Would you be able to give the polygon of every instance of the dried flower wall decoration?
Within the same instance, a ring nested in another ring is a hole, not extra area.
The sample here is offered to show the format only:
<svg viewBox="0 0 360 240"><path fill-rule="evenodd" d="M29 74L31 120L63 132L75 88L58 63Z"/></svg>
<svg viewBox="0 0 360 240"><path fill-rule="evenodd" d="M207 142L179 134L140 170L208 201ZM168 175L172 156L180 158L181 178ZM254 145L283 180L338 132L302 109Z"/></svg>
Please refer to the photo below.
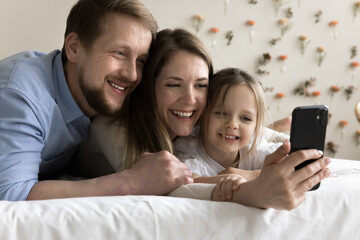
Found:
<svg viewBox="0 0 360 240"><path fill-rule="evenodd" d="M318 10L315 15L315 23L319 23L321 20L322 14L323 14L322 10Z"/></svg>
<svg viewBox="0 0 360 240"><path fill-rule="evenodd" d="M292 8L288 8L285 12L285 14L286 18L291 19L292 18L294 14Z"/></svg>
<svg viewBox="0 0 360 240"><path fill-rule="evenodd" d="M233 39L234 35L233 31L228 31L225 37L226 37L227 41L227 42L228 47L231 43Z"/></svg>
<svg viewBox="0 0 360 240"><path fill-rule="evenodd" d="M316 105L318 104L318 97L321 96L321 92L319 91L313 91L311 95L312 97L316 98L315 106Z"/></svg>
<svg viewBox="0 0 360 240"><path fill-rule="evenodd" d="M360 65L360 63L356 61L355 61L351 63L350 65L351 73L351 77L353 81L356 77L357 73L357 69Z"/></svg>
<svg viewBox="0 0 360 240"><path fill-rule="evenodd" d="M277 16L280 9L284 4L288 3L288 1L284 0L274 0L274 4L276 16Z"/></svg>
<svg viewBox="0 0 360 240"><path fill-rule="evenodd" d="M278 99L279 103L278 101L277 109L278 113L280 111L282 99L285 98L285 94L281 92L275 94L275 98Z"/></svg>
<svg viewBox="0 0 360 240"><path fill-rule="evenodd" d="M273 46L277 45L282 39L281 37L277 37L279 38L274 38L270 40L270 45Z"/></svg>
<svg viewBox="0 0 360 240"><path fill-rule="evenodd" d="M212 47L216 46L217 42L217 35L220 31L220 29L216 27L211 27L209 31L212 36L211 35L212 40L211 41L211 45Z"/></svg>
<svg viewBox="0 0 360 240"><path fill-rule="evenodd" d="M203 25L204 21L205 21L205 17L201 14L197 14L193 16L195 31L198 32L199 32L199 31Z"/></svg>
<svg viewBox="0 0 360 240"><path fill-rule="evenodd" d="M321 67L322 63L325 58L327 54L326 48L322 46L320 46L317 48L318 60L318 66Z"/></svg>
<svg viewBox="0 0 360 240"><path fill-rule="evenodd" d="M353 12L354 20L355 21L357 16L359 15L360 11L360 1L358 1L354 3L354 8Z"/></svg>
<svg viewBox="0 0 360 240"><path fill-rule="evenodd" d="M227 13L230 1L231 0L224 0L224 15L228 14Z"/></svg>
<svg viewBox="0 0 360 240"><path fill-rule="evenodd" d="M254 26L257 23L253 20L248 20L247 22L246 20L246 25L249 26L250 29L249 34L249 39L251 44L253 43L253 39L255 35Z"/></svg>
<svg viewBox="0 0 360 240"><path fill-rule="evenodd" d="M347 97L347 100L349 100L356 89L353 85L351 85L346 88L344 90Z"/></svg>
<svg viewBox="0 0 360 240"><path fill-rule="evenodd" d="M307 35L300 35L299 38L300 44L300 48L302 56L304 56L306 48L308 47L311 41Z"/></svg>
<svg viewBox="0 0 360 240"><path fill-rule="evenodd" d="M258 1L256 0L250 0L249 2L250 4L254 4L254 5L258 3Z"/></svg>
<svg viewBox="0 0 360 240"><path fill-rule="evenodd" d="M288 18L283 18L279 20L278 19L278 24L281 28L281 36L284 36L286 32L290 30L292 26L292 24L290 23Z"/></svg>
<svg viewBox="0 0 360 240"><path fill-rule="evenodd" d="M348 127L348 121L344 120L340 120L342 121L339 121L339 125L341 129L341 139L342 139L345 133L345 129L347 125Z"/></svg>
<svg viewBox="0 0 360 240"><path fill-rule="evenodd" d="M327 149L330 153L329 155L333 157L335 156L338 150L339 145L338 145L331 141L329 141L326 145L326 151Z"/></svg>
<svg viewBox="0 0 360 240"><path fill-rule="evenodd" d="M357 53L358 51L356 46L353 46L351 49L351 56L350 57L351 59L357 56Z"/></svg>
<svg viewBox="0 0 360 240"><path fill-rule="evenodd" d="M309 89L311 87L316 85L316 79L315 77L311 77L310 79L305 81L305 83L300 85L299 87L295 88L294 93L296 95L304 95L302 96L308 97L310 96Z"/></svg>
<svg viewBox="0 0 360 240"><path fill-rule="evenodd" d="M338 33L337 29L338 21L331 21L330 23L329 21L329 26L331 30L331 36L333 39L337 39Z"/></svg>
<svg viewBox="0 0 360 240"><path fill-rule="evenodd" d="M281 63L281 73L285 73L287 69L286 64L287 56L285 55L280 55L278 58L278 59Z"/></svg>
<svg viewBox="0 0 360 240"><path fill-rule="evenodd" d="M333 99L335 93L339 92L341 88L338 86L334 85L330 87L331 97L331 103Z"/></svg>
<svg viewBox="0 0 360 240"><path fill-rule="evenodd" d="M359 147L360 145L360 129L359 129L355 131L355 139L357 147Z"/></svg>
<svg viewBox="0 0 360 240"><path fill-rule="evenodd" d="M261 57L258 62L258 67L256 71L255 72L256 74L261 75L266 75L270 74L270 72L266 70L261 68L261 66L265 66L266 65L270 62L272 58L270 54L268 53L263 53Z"/></svg>

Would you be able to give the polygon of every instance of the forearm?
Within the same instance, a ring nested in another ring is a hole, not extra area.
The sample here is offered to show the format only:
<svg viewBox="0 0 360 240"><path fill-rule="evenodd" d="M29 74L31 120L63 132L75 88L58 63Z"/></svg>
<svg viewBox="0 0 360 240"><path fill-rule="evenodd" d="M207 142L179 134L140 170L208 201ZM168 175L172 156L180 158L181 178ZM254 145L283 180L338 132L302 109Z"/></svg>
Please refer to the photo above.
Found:
<svg viewBox="0 0 360 240"><path fill-rule="evenodd" d="M219 173L219 175L226 174L237 174L244 178L248 181L249 181L253 180L259 176L260 172L260 170L247 170L235 168L231 167L232 168L227 168L227 169Z"/></svg>
<svg viewBox="0 0 360 240"><path fill-rule="evenodd" d="M86 180L76 181L52 180L41 181L35 184L28 195L27 200L42 200L47 199L66 198L79 197L102 196L125 195L133 194L137 191L135 189L131 189L132 184L130 182L131 180L126 171L123 172L96 178Z"/></svg>

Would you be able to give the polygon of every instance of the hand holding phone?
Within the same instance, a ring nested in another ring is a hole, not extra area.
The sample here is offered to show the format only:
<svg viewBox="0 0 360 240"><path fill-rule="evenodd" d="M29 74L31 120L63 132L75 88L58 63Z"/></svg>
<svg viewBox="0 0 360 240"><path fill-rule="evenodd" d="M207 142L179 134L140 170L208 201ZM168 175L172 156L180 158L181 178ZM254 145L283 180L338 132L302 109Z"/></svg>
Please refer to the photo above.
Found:
<svg viewBox="0 0 360 240"><path fill-rule="evenodd" d="M320 150L324 152L325 139L326 135L326 130L328 119L328 108L324 105L317 105L313 106L304 106L298 107L293 110L292 117L291 131L290 135L291 149L290 153L298 150L311 149L316 149ZM315 158L311 160L307 160L295 167L295 171L316 160ZM319 183L310 190L315 190L319 188L320 184Z"/></svg>

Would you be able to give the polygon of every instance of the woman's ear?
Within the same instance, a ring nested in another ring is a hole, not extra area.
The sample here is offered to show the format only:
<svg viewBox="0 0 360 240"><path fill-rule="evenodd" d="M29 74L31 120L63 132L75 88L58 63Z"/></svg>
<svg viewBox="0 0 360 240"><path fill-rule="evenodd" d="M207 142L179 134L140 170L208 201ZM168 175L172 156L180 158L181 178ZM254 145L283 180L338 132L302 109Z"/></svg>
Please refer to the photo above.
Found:
<svg viewBox="0 0 360 240"><path fill-rule="evenodd" d="M77 33L73 32L72 32L66 36L65 43L65 47L66 55L69 61L73 62L77 62L79 57L80 49L80 41Z"/></svg>

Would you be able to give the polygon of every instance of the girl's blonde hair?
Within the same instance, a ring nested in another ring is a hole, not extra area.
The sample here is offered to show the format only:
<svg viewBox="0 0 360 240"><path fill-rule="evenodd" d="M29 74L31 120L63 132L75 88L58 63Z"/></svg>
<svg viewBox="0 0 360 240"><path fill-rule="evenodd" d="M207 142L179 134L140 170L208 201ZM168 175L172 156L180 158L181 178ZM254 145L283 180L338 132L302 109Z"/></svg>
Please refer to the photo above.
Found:
<svg viewBox="0 0 360 240"><path fill-rule="evenodd" d="M183 29L176 29L174 30L166 29L159 32L150 49L148 61L144 69L143 80L139 85L129 96L124 103L121 111L120 118L126 130L126 143L123 163L125 168L130 168L144 152L156 152L166 150L173 154L173 147L172 140L169 135L165 124L160 118L156 100L155 83L159 74L167 62L177 53L181 51L186 51L202 58L208 66L210 79L213 73L213 66L211 57L203 43L193 34Z"/></svg>
<svg viewBox="0 0 360 240"><path fill-rule="evenodd" d="M259 140L262 135L262 129L264 125L265 119L265 115L267 111L265 104L264 93L260 82L244 71L238 68L226 68L215 73L211 79L211 84L209 84L207 99L207 104L200 122L199 139L202 146L207 153L207 134L209 126L209 121L212 111L220 99L222 105L226 98L228 92L231 88L235 86L242 85L249 87L253 92L255 96L256 100L257 108L257 113L256 124L252 143L250 149L240 160L235 162L232 166L237 166L239 161L243 159L259 144Z"/></svg>

